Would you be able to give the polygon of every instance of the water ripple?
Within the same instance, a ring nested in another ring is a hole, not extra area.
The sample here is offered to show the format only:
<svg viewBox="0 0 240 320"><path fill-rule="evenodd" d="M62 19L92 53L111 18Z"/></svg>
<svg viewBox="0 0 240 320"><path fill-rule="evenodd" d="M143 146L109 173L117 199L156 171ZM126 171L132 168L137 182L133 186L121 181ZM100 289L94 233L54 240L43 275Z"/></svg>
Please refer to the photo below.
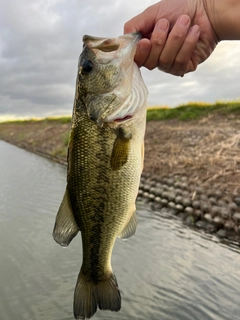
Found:
<svg viewBox="0 0 240 320"><path fill-rule="evenodd" d="M172 219L165 213L156 213L138 203L138 233L128 241L117 240L113 254L113 268L118 280L123 301L121 311L117 313L97 311L94 319L134 320L191 320L239 320L240 310L239 300L240 290L240 262L239 247L222 243L215 237L189 229L177 219ZM80 236L77 236L67 249L63 249L54 242L51 235L55 217L65 188L66 178L66 168L0 141L0 241L2 245L0 249L0 300L1 320L69 320L73 319L72 311L73 293L82 258Z"/></svg>

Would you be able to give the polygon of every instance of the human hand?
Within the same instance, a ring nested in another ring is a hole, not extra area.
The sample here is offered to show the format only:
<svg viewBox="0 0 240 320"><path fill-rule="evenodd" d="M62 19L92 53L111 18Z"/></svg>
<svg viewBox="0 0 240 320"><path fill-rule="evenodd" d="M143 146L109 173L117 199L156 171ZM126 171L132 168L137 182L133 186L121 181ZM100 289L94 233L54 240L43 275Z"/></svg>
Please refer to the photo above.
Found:
<svg viewBox="0 0 240 320"><path fill-rule="evenodd" d="M148 8L143 12L126 23L124 27L124 32L128 33L136 31L140 31L144 38L139 42L135 58L136 63L140 66L144 66L151 70L157 67L163 71L178 76L182 76L186 73L196 70L197 66L209 57L217 44L219 40L212 27L210 22L202 0L163 0Z"/></svg>

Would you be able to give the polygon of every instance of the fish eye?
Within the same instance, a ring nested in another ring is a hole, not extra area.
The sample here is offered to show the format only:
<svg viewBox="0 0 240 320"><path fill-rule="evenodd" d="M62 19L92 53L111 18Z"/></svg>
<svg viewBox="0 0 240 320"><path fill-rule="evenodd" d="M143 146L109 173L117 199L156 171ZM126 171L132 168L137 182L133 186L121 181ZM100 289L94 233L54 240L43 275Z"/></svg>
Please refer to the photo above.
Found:
<svg viewBox="0 0 240 320"><path fill-rule="evenodd" d="M90 73L92 70L94 66L91 60L85 60L82 64L82 70L86 73Z"/></svg>

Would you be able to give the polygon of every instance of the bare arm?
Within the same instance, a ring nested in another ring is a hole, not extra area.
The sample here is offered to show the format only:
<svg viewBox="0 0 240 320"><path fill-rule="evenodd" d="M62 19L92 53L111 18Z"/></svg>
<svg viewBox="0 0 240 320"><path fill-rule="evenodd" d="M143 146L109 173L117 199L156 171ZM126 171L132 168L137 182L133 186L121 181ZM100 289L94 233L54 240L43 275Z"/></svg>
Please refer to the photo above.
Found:
<svg viewBox="0 0 240 320"><path fill-rule="evenodd" d="M213 28L218 36L219 40L240 40L240 0L203 0L206 11L211 22Z"/></svg>

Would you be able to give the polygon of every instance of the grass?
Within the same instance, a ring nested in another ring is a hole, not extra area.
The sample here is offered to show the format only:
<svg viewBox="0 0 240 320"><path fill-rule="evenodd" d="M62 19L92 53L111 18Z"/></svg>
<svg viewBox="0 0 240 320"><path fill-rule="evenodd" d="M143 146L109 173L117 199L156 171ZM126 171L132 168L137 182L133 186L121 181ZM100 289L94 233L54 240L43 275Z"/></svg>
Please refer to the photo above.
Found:
<svg viewBox="0 0 240 320"><path fill-rule="evenodd" d="M214 113L214 114L225 115L240 115L240 99L235 101L218 101L212 104L203 102L190 102L186 104L178 106L175 108L163 107L159 106L149 107L147 111L147 121L151 121L153 120L158 121L172 119L176 119L184 121L191 120L195 120L200 119ZM28 122L42 122L43 124L47 124L50 122L57 122L61 124L70 123L71 121L71 116L58 116L56 117L49 117L42 119L35 119L35 118L27 120L11 120L6 123L15 123L24 124Z"/></svg>
<svg viewBox="0 0 240 320"><path fill-rule="evenodd" d="M68 146L69 138L69 132L68 131L62 134L62 138L64 146L68 147L66 146Z"/></svg>
<svg viewBox="0 0 240 320"><path fill-rule="evenodd" d="M47 121L49 122L54 121L58 122L62 124L69 123L71 122L71 118L73 117L70 116L64 116L60 117L49 117L43 120L43 121Z"/></svg>
<svg viewBox="0 0 240 320"><path fill-rule="evenodd" d="M147 121L151 121L153 120L158 121L170 119L176 119L184 121L191 120L196 120L207 116L213 113L217 113L220 115L233 115L240 114L240 99L239 101L217 102L213 104L200 102L190 102L187 104L179 106L175 108L168 108L164 107L164 108L159 107L149 108L147 112Z"/></svg>
<svg viewBox="0 0 240 320"><path fill-rule="evenodd" d="M58 156L66 158L67 156L67 148L66 148L58 147L60 148L56 148L49 153L54 157L58 157Z"/></svg>
<svg viewBox="0 0 240 320"><path fill-rule="evenodd" d="M41 122L46 123L53 122L57 122L61 124L70 123L71 121L71 116L56 116L58 117L54 117L40 118L41 119L35 118L27 119L23 119L9 120L1 123L16 124L23 124L31 122L36 122L40 123Z"/></svg>

